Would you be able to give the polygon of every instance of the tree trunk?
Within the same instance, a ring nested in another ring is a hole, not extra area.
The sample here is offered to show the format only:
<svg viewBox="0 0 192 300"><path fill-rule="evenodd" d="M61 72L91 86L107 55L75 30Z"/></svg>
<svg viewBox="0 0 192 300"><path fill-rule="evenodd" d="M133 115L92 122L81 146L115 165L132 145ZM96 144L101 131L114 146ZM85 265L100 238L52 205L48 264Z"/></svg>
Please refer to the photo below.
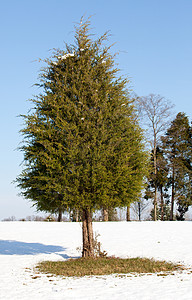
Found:
<svg viewBox="0 0 192 300"><path fill-rule="evenodd" d="M58 220L56 221L61 222L62 220L62 211L59 207Z"/></svg>
<svg viewBox="0 0 192 300"><path fill-rule="evenodd" d="M126 219L127 221L131 221L130 218L130 206L131 205L127 206L127 210Z"/></svg>
<svg viewBox="0 0 192 300"><path fill-rule="evenodd" d="M155 181L155 185L154 200L154 221L157 221L157 186L156 181L157 171L157 167L156 152L156 135L154 135L154 167Z"/></svg>
<svg viewBox="0 0 192 300"><path fill-rule="evenodd" d="M154 199L154 221L157 221L157 188L155 185Z"/></svg>
<svg viewBox="0 0 192 300"><path fill-rule="evenodd" d="M141 204L142 203L138 202L138 211L139 221L141 221Z"/></svg>
<svg viewBox="0 0 192 300"><path fill-rule="evenodd" d="M108 221L108 209L103 208L103 221Z"/></svg>
<svg viewBox="0 0 192 300"><path fill-rule="evenodd" d="M88 209L84 209L82 213L82 228L83 244L82 257L94 257L93 237L92 219L92 215L90 210L87 208Z"/></svg>
<svg viewBox="0 0 192 300"><path fill-rule="evenodd" d="M161 221L164 221L164 205L163 192L163 188L161 185L160 189L161 199Z"/></svg>
<svg viewBox="0 0 192 300"><path fill-rule="evenodd" d="M76 210L75 217L75 221L78 222L79 222L79 210Z"/></svg>
<svg viewBox="0 0 192 300"><path fill-rule="evenodd" d="M175 170L173 165L172 176L172 194L171 205L170 220L171 221L173 221L173 217L174 203L174 198L175 194L174 187L175 182L174 184Z"/></svg>

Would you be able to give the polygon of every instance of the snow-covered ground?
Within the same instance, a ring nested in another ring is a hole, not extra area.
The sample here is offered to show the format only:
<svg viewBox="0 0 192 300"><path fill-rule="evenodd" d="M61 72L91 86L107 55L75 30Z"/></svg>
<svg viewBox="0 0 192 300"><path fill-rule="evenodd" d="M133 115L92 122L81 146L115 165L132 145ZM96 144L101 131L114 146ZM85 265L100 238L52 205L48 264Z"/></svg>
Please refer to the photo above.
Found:
<svg viewBox="0 0 192 300"><path fill-rule="evenodd" d="M17 222L0 222L0 299L23 300L40 299L53 300L57 299L61 300L76 299L121 299L138 300L143 299L150 300L165 299L163 300L175 299L192 299L192 274L190 269L184 271L176 272L172 275L165 276L149 275L137 276L128 274L119 276L115 275L105 276L98 276L79 278L63 278L51 276L43 274L36 274L33 268L39 261L48 260L64 260L70 257L76 257L80 255L76 248L81 246L81 223L75 223ZM99 223L94 223L94 231L100 234L98 240L102 242L103 249L107 251L109 255L113 255L121 257L146 257L182 263L192 270L192 222L109 222L105 223L101 222Z"/></svg>

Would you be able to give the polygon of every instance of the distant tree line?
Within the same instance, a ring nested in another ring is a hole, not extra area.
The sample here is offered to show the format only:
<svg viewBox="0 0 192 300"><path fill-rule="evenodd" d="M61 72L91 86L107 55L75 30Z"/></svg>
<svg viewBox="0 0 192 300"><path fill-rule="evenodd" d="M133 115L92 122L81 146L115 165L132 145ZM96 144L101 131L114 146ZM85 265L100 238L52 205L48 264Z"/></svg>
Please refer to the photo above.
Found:
<svg viewBox="0 0 192 300"><path fill-rule="evenodd" d="M171 220L175 219L180 220L184 220L184 215L192 204L192 197L191 193L192 189L192 128L190 124L189 119L186 114L181 112L176 115L175 119L171 120L171 113L172 105L161 96L152 94L146 97L138 97L138 104L140 111L141 121L144 115L144 120L143 125L146 125L146 139L150 145L151 157L150 163L151 167L147 180L148 184L145 193L144 199L153 199L154 208L152 214L154 220ZM158 193L160 198L159 205L157 202L157 195ZM176 205L176 214L174 217L174 209Z"/></svg>
<svg viewBox="0 0 192 300"><path fill-rule="evenodd" d="M160 195L160 202L156 214L156 218L162 220L184 220L184 215L192 204L192 128L190 125L188 117L183 113L179 112L176 116L167 129L164 135L162 135L156 149L155 157L157 169L155 173L153 168L148 179L148 188L146 192L146 198L150 198L154 193L154 187L156 187ZM154 164L154 154L152 151L151 158L151 164ZM176 213L174 217L174 208L176 208Z"/></svg>

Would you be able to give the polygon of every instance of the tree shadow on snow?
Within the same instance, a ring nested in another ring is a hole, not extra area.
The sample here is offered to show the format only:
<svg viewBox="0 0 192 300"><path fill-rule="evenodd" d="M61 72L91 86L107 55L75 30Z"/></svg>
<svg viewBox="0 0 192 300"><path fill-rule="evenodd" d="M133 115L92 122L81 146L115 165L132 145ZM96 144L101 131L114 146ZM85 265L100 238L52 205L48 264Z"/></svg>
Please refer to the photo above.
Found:
<svg viewBox="0 0 192 300"><path fill-rule="evenodd" d="M66 259L72 258L67 255L63 253L66 249L60 246L49 245L45 245L40 243L30 243L22 242L11 240L0 240L0 255L28 255L45 254L49 254L54 253L59 255Z"/></svg>

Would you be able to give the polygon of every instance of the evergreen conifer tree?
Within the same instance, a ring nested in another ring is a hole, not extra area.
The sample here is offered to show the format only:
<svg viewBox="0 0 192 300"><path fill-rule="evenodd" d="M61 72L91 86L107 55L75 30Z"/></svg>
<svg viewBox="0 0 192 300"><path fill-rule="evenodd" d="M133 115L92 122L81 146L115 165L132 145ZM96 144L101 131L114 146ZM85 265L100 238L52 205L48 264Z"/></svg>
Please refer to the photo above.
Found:
<svg viewBox="0 0 192 300"><path fill-rule="evenodd" d="M142 187L146 169L147 159L142 140L142 133L137 123L133 104L126 89L127 81L118 76L118 71L115 67L114 57L109 53L109 49L105 44L107 33L95 41L91 39L89 31L89 20L75 27L75 45L66 45L66 50L56 50L51 58L46 60L46 67L42 70L40 78L40 85L43 91L40 95L32 100L34 107L33 111L28 115L23 116L25 121L25 126L22 132L24 136L24 143L21 149L24 153L25 168L17 180L18 184L23 191L25 197L32 200L38 208L53 210L61 208L68 208L81 211L82 222L83 244L82 257L94 256L92 221L92 210L107 207L117 207L126 206L138 196Z"/></svg>
<svg viewBox="0 0 192 300"><path fill-rule="evenodd" d="M165 135L162 139L164 148L168 159L169 165L170 176L169 180L172 191L171 202L171 209L170 220L173 220L174 202L176 201L178 205L178 211L180 215L178 219L184 220L184 215L187 210L192 203L192 140L192 129L189 123L189 119L185 114L180 112L172 122Z"/></svg>

